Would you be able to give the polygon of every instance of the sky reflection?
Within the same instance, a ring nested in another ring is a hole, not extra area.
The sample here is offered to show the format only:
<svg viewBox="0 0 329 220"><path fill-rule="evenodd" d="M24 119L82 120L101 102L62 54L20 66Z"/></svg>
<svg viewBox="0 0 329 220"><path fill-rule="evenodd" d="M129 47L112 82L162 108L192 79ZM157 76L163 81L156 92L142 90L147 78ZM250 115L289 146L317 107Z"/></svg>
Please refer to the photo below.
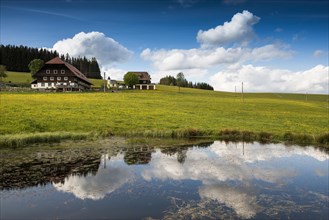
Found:
<svg viewBox="0 0 329 220"><path fill-rule="evenodd" d="M104 154L96 175L79 176L75 175L68 176L63 183L53 183L57 190L74 194L76 198L98 200L103 199L125 184L129 184L133 188L137 182L144 181L151 188L154 181L161 181L165 184L169 184L168 181L199 181L198 192L200 199L199 204L209 201L215 201L234 210L239 218L254 218L262 208L259 204L261 198L260 193L269 189L273 190L291 186L297 177L302 174L298 166L301 159L321 165L314 169L314 174L320 178L328 178L328 163L329 157L326 153L311 147L303 148L295 146L288 147L278 144L261 145L256 143L250 144L227 144L217 141L207 148L194 147L171 155L163 153L159 148L152 152L151 159L147 165L127 165L124 161L124 154L120 152L117 156L109 158ZM328 200L328 195L322 192L316 192L308 190L324 200ZM178 160L178 156L182 158L182 153L185 158L183 162ZM289 159L290 166L286 166Z"/></svg>

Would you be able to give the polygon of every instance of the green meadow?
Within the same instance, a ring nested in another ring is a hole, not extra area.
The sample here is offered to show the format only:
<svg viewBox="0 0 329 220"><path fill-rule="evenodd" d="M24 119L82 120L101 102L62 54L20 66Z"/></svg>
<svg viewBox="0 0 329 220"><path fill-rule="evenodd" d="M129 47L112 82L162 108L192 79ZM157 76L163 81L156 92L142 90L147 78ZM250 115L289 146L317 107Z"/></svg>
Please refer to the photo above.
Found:
<svg viewBox="0 0 329 220"><path fill-rule="evenodd" d="M156 91L132 91L85 93L1 93L1 120L0 133L3 139L7 139L11 136L47 133L47 135L58 132L66 133L68 137L82 134L140 136L164 137L213 136L224 134L238 135L246 131L258 134L264 134L270 138L281 140L292 135L304 137L309 141L320 135L326 135L328 131L329 116L328 111L328 95L322 95L285 94L269 93L245 93L243 101L240 94L181 88L179 93L177 87L165 86L158 86Z"/></svg>
<svg viewBox="0 0 329 220"><path fill-rule="evenodd" d="M3 81L9 83L7 82L18 83L29 83L33 80L32 79L31 73L27 72L20 72L6 71L7 77L3 79Z"/></svg>
<svg viewBox="0 0 329 220"><path fill-rule="evenodd" d="M21 85L21 84L25 84L25 86L29 86L28 84L32 82L32 78L31 73L27 72L22 72L6 71L7 77L3 79L4 82L9 83L13 83ZM101 87L103 84L104 86L104 80L96 79L91 79L89 80L93 83L93 87Z"/></svg>

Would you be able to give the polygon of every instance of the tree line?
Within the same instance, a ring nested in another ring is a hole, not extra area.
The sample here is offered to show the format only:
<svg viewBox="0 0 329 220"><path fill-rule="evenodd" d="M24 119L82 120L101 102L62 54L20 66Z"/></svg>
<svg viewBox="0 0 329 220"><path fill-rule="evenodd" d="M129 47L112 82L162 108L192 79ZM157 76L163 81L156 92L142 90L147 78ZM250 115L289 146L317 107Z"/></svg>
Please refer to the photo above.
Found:
<svg viewBox="0 0 329 220"><path fill-rule="evenodd" d="M208 90L214 90L214 88L210 85L204 82L198 82L192 83L194 82L190 81L187 80L182 72L181 72L177 74L176 78L173 76L166 76L160 79L160 80L159 84L164 85L176 86L183 87L194 88Z"/></svg>
<svg viewBox="0 0 329 220"><path fill-rule="evenodd" d="M57 51L50 51L46 49L32 48L33 47L10 45L4 45L0 44L0 65L6 66L7 71L29 72L29 68L28 66L31 61L36 59L40 59L44 61L44 63L60 55ZM85 75L89 78L101 79L100 69L96 58L87 59L86 57L81 58L81 57L76 58L70 57L67 53L66 55L61 55L60 58L64 61L69 63L74 66L78 69Z"/></svg>
<svg viewBox="0 0 329 220"><path fill-rule="evenodd" d="M72 65L78 69L86 76L89 78L102 79L100 72L100 69L97 61L95 57L88 59L85 57L81 58L81 57L76 58L68 56L70 55L68 54L64 55L61 55L60 58L64 61L71 64Z"/></svg>

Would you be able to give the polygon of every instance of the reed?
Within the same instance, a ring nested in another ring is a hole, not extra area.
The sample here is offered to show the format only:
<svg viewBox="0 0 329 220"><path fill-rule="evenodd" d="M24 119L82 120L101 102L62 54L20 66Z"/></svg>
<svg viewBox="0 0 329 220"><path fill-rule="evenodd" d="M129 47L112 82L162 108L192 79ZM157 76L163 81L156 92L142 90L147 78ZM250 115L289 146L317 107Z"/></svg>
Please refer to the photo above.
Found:
<svg viewBox="0 0 329 220"><path fill-rule="evenodd" d="M60 142L64 140L84 140L88 138L90 134L86 133L82 133L64 132L45 132L43 133L34 133L22 134L8 135L4 135L0 136L0 146L5 147L20 147L38 143L56 143Z"/></svg>

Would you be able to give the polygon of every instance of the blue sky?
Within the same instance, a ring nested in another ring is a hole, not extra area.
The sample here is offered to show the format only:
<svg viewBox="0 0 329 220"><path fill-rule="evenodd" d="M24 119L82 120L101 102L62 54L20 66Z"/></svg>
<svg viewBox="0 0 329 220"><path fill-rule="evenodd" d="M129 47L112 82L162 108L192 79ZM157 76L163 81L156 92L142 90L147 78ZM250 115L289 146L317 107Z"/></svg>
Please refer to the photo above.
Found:
<svg viewBox="0 0 329 220"><path fill-rule="evenodd" d="M231 91L244 80L248 92L291 92L328 93L328 12L329 4L328 0L164 0L57 0L1 0L1 44L24 45L34 47L55 49L62 53L68 53L73 56L96 56L102 67L102 71L113 78L121 78L126 70L148 70L156 83L164 75L175 75L182 70L188 80L209 82L218 90Z"/></svg>

